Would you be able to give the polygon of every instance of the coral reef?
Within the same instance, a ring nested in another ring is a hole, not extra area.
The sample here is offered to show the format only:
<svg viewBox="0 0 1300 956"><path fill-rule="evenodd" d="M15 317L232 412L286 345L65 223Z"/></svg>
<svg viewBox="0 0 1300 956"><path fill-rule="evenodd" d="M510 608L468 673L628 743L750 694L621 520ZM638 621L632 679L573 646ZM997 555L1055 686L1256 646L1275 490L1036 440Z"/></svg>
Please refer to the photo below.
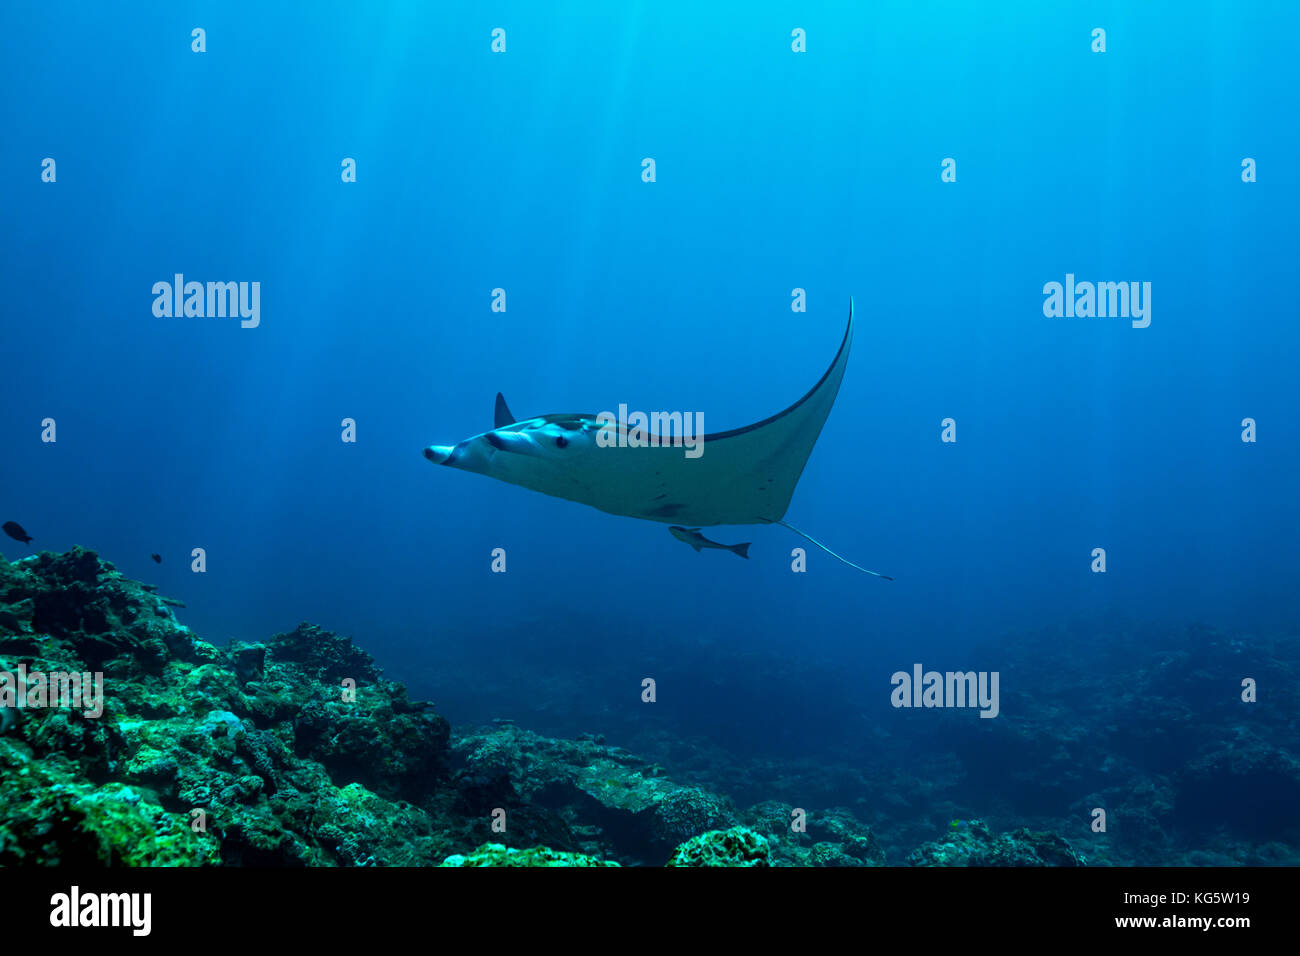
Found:
<svg viewBox="0 0 1300 956"><path fill-rule="evenodd" d="M743 826L737 826L724 830L712 830L689 839L675 850L666 866L672 867L770 867L770 847L766 838Z"/></svg>
<svg viewBox="0 0 1300 956"><path fill-rule="evenodd" d="M439 812L448 771L449 725L427 705L409 701L402 686L382 679L371 658L348 640L307 625L259 644L218 649L200 640L176 620L170 604L83 548L60 555L42 553L12 564L0 560L0 671L13 672L21 663L30 672L103 672L104 713L99 719L72 708L24 709L22 721L0 740L0 864L65 862L296 865L420 864L439 861L457 847L456 834Z"/></svg>
<svg viewBox="0 0 1300 956"><path fill-rule="evenodd" d="M863 817L864 803L807 807L768 798L744 810L718 791L717 780L735 782L735 792L759 791L738 766L677 739L663 749L679 757L679 774L590 733L550 738L503 721L454 729L430 704L410 699L404 685L385 679L371 656L346 638L306 623L260 642L213 647L176 620L173 601L123 576L91 551L77 548L63 554L41 553L10 564L0 556L0 674L102 674L102 714L89 705L16 707L0 698L0 865L369 866L881 866L887 851ZM909 854L915 865L1080 865L1083 859L1059 836L1019 829L997 836L977 820ZM1295 769L1245 733L1231 754L1208 748L1189 774L1210 786L1223 768L1245 781L1266 773L1288 779ZM792 771L786 789L827 796L865 784L865 771L831 767L820 777ZM885 775L905 799L916 782Z"/></svg>
<svg viewBox="0 0 1300 956"><path fill-rule="evenodd" d="M1032 832L1025 828L995 836L983 820L954 821L946 839L925 844L909 854L908 863L915 866L1001 866L1005 867L1084 866L1086 861L1065 840L1054 834Z"/></svg>

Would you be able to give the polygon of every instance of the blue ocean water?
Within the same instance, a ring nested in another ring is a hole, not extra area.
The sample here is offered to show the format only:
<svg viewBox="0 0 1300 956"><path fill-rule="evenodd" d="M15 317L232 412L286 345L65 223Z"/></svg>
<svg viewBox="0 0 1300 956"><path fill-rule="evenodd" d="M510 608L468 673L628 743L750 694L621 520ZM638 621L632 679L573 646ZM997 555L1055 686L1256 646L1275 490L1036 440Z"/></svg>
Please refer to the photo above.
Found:
<svg viewBox="0 0 1300 956"><path fill-rule="evenodd" d="M136 4L132 12L56 3L5 9L0 39L5 290L0 519L20 521L42 550L83 545L188 605L182 619L209 641L255 640L306 619L348 634L456 723L510 718L549 734L589 731L674 756L669 739L734 756L745 778L714 782L755 801L781 784L765 760L893 768L960 761L964 776L942 795L943 812L1087 820L1075 804L1114 782L1100 770L1026 768L1044 792L999 803L999 766L978 739L1046 704L1054 734L1086 737L1115 719L1097 688L1123 697L1163 653L1200 657L1188 627L1273 647L1259 674L1294 674L1298 613L1295 239L1296 6L1204 4L752 4L701 10L689 4ZM852 296L858 324L847 376L785 517L847 557L897 580L867 578L809 547L806 573L790 568L799 537L770 525L706 530L717 541L753 541L749 561L684 546L660 524L622 518L425 462L420 450L487 431L498 389L520 415L618 408L701 410L709 431L743 426L783 410L816 382L838 347ZM955 736L932 735L925 711L890 708L891 674L924 667L1002 672L1001 720L967 720ZM188 280L260 282L260 321L154 315L154 283ZM1150 282L1150 323L1044 315L1045 283ZM1235 701L1246 673L1225 667L1191 693ZM1265 734L1274 753L1300 754L1293 719L1290 737ZM1280 816L1259 837L1296 845ZM642 678L659 680L659 703L642 704ZM507 551L507 572L492 573L493 548ZM849 803L853 783L826 788Z"/></svg>

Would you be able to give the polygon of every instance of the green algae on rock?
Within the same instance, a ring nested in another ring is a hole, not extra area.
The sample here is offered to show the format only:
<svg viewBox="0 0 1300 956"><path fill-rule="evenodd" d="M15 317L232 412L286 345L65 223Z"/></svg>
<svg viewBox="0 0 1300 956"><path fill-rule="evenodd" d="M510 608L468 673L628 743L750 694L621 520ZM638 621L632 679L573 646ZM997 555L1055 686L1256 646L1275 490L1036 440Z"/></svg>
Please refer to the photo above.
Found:
<svg viewBox="0 0 1300 956"><path fill-rule="evenodd" d="M616 862L599 859L580 853L557 851L544 847L521 849L510 848L500 844L489 843L468 854L456 854L449 857L440 865L446 867L486 867L490 866L523 867L617 867L621 865Z"/></svg>
<svg viewBox="0 0 1300 956"><path fill-rule="evenodd" d="M210 835L192 833L184 817L166 810L148 792L115 782L98 786L79 778L75 762L57 757L34 758L30 749L17 741L0 738L0 865L139 866L199 866L219 863L219 843Z"/></svg>
<svg viewBox="0 0 1300 956"><path fill-rule="evenodd" d="M767 839L747 827L737 826L724 830L710 831L691 838L677 848L666 865L670 867L770 867L770 847Z"/></svg>

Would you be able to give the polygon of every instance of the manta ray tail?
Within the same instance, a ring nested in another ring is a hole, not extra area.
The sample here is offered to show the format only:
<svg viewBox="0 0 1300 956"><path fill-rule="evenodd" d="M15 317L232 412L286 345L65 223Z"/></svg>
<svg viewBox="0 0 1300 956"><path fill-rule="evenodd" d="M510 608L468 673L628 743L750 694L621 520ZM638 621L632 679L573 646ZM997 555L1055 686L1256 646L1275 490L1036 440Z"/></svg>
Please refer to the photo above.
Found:
<svg viewBox="0 0 1300 956"><path fill-rule="evenodd" d="M869 570L851 562L836 553L809 535L782 520L778 520L774 522L794 532L843 563L862 572L892 581L893 578L876 571Z"/></svg>

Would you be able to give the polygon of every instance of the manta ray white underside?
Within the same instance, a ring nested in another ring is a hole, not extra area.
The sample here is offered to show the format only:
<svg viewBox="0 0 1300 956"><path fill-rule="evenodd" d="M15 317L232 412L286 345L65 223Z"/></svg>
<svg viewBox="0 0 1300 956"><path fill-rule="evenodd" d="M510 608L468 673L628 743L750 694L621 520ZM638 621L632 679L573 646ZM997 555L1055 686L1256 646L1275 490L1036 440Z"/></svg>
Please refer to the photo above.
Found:
<svg viewBox="0 0 1300 956"><path fill-rule="evenodd" d="M607 424L592 414L555 414L515 421L500 393L496 398L496 428L451 446L430 445L423 452L434 463L481 474L548 495L579 502L612 514L678 525L704 526L782 523L794 490L835 400L846 368L853 334L853 305L850 299L848 324L840 348L826 372L807 394L786 409L752 425L704 436L699 457L688 457L679 445L659 444L635 448L626 438L647 439L645 432ZM598 432L617 427L622 441L597 441Z"/></svg>

